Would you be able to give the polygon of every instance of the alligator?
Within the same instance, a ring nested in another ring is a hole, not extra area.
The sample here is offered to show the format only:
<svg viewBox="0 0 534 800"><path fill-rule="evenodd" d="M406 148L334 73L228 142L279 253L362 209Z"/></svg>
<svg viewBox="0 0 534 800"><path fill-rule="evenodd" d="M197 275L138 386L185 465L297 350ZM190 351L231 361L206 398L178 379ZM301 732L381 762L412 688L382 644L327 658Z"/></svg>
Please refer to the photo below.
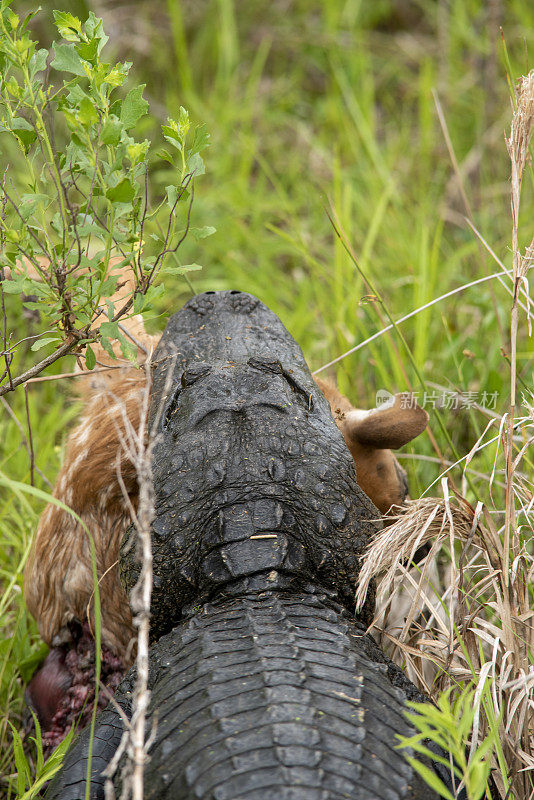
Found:
<svg viewBox="0 0 534 800"><path fill-rule="evenodd" d="M426 700L365 632L374 611L374 591L369 592L363 609L355 616L354 595L362 553L380 525L378 510L358 486L353 461L324 397L311 377L300 348L276 316L255 297L240 291L219 291L197 295L171 318L155 353L149 424L159 420L153 451L155 514L151 529L154 578L151 606L150 700L146 731L155 731L145 772L145 797L161 800L342 800L431 800L438 796L424 784L398 747L397 734L410 735L413 731L405 715L407 700ZM113 703L97 717L92 753L91 798L105 798L102 772L116 752L124 729L117 705L129 716L136 672L132 667L119 686ZM87 728L75 739L46 794L47 800L80 800L84 799L90 732ZM128 592L137 583L140 569L133 545L136 534L132 526L125 533L120 556L121 579ZM446 769L428 762L450 786ZM114 781L120 790L120 768Z"/></svg>

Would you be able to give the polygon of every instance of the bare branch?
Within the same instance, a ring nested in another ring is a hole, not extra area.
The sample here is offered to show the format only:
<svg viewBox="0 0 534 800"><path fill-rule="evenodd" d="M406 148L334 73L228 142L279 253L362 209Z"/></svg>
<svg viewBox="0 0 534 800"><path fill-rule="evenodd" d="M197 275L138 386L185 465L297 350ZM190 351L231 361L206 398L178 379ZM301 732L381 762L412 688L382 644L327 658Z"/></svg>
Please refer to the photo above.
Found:
<svg viewBox="0 0 534 800"><path fill-rule="evenodd" d="M78 346L78 339L69 339L60 347L47 357L37 364L33 366L28 370L12 380L9 385L0 386L0 398L28 380L37 376L45 369L60 358L68 354Z"/></svg>
<svg viewBox="0 0 534 800"><path fill-rule="evenodd" d="M158 255L153 266L148 279L148 285L151 282L163 257L168 253L172 252L176 252L185 239L189 230L191 209L194 196L194 171L185 177L175 202L170 212L168 225L163 247L163 249ZM175 210L177 205L190 183L192 184L191 196L188 208L186 227L184 232L177 245L173 248L167 248L169 239Z"/></svg>

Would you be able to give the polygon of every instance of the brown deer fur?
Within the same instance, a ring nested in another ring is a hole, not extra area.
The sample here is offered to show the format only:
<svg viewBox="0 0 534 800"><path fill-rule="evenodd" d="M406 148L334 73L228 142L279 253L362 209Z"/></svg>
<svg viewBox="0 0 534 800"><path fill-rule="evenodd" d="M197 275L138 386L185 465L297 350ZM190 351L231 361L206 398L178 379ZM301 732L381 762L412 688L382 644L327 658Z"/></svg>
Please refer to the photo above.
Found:
<svg viewBox="0 0 534 800"><path fill-rule="evenodd" d="M117 564L120 541L131 520L117 474L119 469L123 484L134 507L137 501L138 489L136 472L122 445L126 417L134 429L138 429L146 375L142 369L126 367L82 378L85 405L80 423L69 436L64 463L54 489L54 497L72 509L84 522L94 539L101 600L103 642L111 649L124 657L133 634L129 604L119 580ZM25 573L25 595L28 608L37 621L41 635L48 644L57 644L68 638L67 624L72 620L92 619L93 579L90 543L86 532L76 519L55 504L49 504L43 512ZM329 402L335 419L355 460L358 483L384 515L392 505L401 505L407 495L406 475L389 449L391 441L406 443L425 429L428 417L421 408L401 410L398 403L389 411L362 412L355 409L332 384L317 378L317 383ZM141 317L134 317L126 322L127 328L147 350L154 348L158 338L146 335ZM117 364L102 349L97 347L97 359L100 364ZM139 362L146 357L139 350ZM372 431L365 435L368 423Z"/></svg>

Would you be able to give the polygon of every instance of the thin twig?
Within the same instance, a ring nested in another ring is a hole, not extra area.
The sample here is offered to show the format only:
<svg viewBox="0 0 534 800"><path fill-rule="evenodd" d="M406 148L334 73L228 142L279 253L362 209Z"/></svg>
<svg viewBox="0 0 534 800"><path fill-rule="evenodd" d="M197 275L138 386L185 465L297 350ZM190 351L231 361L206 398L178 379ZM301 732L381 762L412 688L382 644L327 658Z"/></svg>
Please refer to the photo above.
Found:
<svg viewBox="0 0 534 800"><path fill-rule="evenodd" d="M3 333L2 335L4 347L5 373L9 376L10 387L12 384L12 378L10 370L10 366L12 358L8 352L7 321L7 317L5 303L5 296L3 287L3 283L5 278L5 271L3 266L0 266L0 292L2 309L3 325ZM2 183L2 193L0 219L0 252L3 254L5 246L6 237L4 223L6 212L7 198L5 192L5 184L7 171L8 167L5 168ZM0 380L3 380L3 375Z"/></svg>
<svg viewBox="0 0 534 800"><path fill-rule="evenodd" d="M30 484L34 487L34 478L35 458L34 453L32 432L30 415L28 399L28 387L26 383L24 387L26 416L28 429L29 450L30 458Z"/></svg>
<svg viewBox="0 0 534 800"><path fill-rule="evenodd" d="M28 453L29 458L31 459L30 446L23 425L9 405L4 397L0 397L0 402L17 427L21 435L23 445ZM37 465L35 468L38 473L47 486L52 490L53 485L43 472L42 472Z"/></svg>
<svg viewBox="0 0 534 800"><path fill-rule="evenodd" d="M139 241L139 246L137 262L138 273L137 278L138 282L142 273L141 262L141 258L143 243L143 238L144 226L148 210L148 165L145 165L144 195L144 208L140 226Z"/></svg>
<svg viewBox="0 0 534 800"><path fill-rule="evenodd" d="M90 370L82 370L75 372L56 374L58 375L43 376L29 379L26 383L30 384L50 381L61 380L67 378L81 378L90 377L95 374L112 371L113 370L121 370L132 369L132 363L124 364L104 366Z"/></svg>

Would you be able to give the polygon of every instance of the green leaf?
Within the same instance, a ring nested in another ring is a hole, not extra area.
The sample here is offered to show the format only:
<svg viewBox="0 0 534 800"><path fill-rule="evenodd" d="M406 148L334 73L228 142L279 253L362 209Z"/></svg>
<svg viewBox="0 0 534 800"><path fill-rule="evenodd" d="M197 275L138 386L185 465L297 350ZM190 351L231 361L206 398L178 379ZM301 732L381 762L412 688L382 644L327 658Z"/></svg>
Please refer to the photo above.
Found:
<svg viewBox="0 0 534 800"><path fill-rule="evenodd" d="M89 40L96 39L98 40L98 53L100 53L104 45L108 42L109 38L105 33L103 29L103 19L96 17L93 11L90 11L84 27L86 36ZM127 63L128 67L132 65Z"/></svg>
<svg viewBox="0 0 534 800"><path fill-rule="evenodd" d="M131 215L133 208L133 204L130 202L115 202L113 205L115 222L120 219ZM114 236L116 242L124 242L127 234L121 233L118 229Z"/></svg>
<svg viewBox="0 0 534 800"><path fill-rule="evenodd" d="M192 264L177 266L165 266L162 271L166 274L175 274L180 275L192 271L197 271L202 269L202 266L194 263Z"/></svg>
<svg viewBox="0 0 534 800"><path fill-rule="evenodd" d="M103 322L100 326L100 334L107 338L118 339L119 335L119 328L117 322L106 321L108 322Z"/></svg>
<svg viewBox="0 0 534 800"><path fill-rule="evenodd" d="M144 308L146 301L145 295L140 293L135 296L134 300L133 307L134 314L140 314Z"/></svg>
<svg viewBox="0 0 534 800"><path fill-rule="evenodd" d="M53 13L55 23L60 35L68 41L75 42L79 40L81 32L81 22L79 19L68 12L54 10Z"/></svg>
<svg viewBox="0 0 534 800"><path fill-rule="evenodd" d="M180 152L182 152L182 144L180 140L177 132L167 126L162 126L162 131L164 134L164 138L175 148Z"/></svg>
<svg viewBox="0 0 534 800"><path fill-rule="evenodd" d="M142 310L148 311L152 310L154 301L162 297L165 292L165 288L163 283L156 285L158 286L153 285L148 288L144 296L145 298L145 303Z"/></svg>
<svg viewBox="0 0 534 800"><path fill-rule="evenodd" d="M475 800L480 800L484 793L491 769L491 760L474 763L469 765L467 773L467 782L466 780L470 795Z"/></svg>
<svg viewBox="0 0 534 800"><path fill-rule="evenodd" d="M98 53L99 41L95 38L88 42L83 42L83 41L76 45L76 51L80 57L82 59L91 63L93 63Z"/></svg>
<svg viewBox="0 0 534 800"><path fill-rule="evenodd" d="M5 229L5 236L9 242L13 243L18 245L21 240L21 235L20 231L12 228L8 228L10 229Z"/></svg>
<svg viewBox="0 0 534 800"><path fill-rule="evenodd" d="M38 793L42 788L55 774L61 767L66 753L76 732L76 724L72 726L65 738L52 753L44 764L41 772L37 773L35 781L30 788L25 794L20 796L20 800L34 800L38 795Z"/></svg>
<svg viewBox="0 0 534 800"><path fill-rule="evenodd" d="M79 84L71 83L69 90L66 96L66 99L71 106L76 105L80 103L84 98L89 96L82 88Z"/></svg>
<svg viewBox="0 0 534 800"><path fill-rule="evenodd" d="M198 153L204 149L209 146L210 135L207 131L205 123L196 127L194 133L193 142L190 150L191 154Z"/></svg>
<svg viewBox="0 0 534 800"><path fill-rule="evenodd" d="M11 129L19 140L25 152L27 153L31 145L37 138L34 130L28 121L21 117L16 117L11 120Z"/></svg>
<svg viewBox="0 0 534 800"><path fill-rule="evenodd" d="M412 739L406 739L401 742L400 748L409 747L416 752L447 767L449 766L449 762L445 757L433 752L421 742L417 742ZM444 743L442 740L436 741L432 738L432 741L440 746L445 750ZM428 738L432 737L435 737L435 733L429 730L428 734Z"/></svg>
<svg viewBox="0 0 534 800"><path fill-rule="evenodd" d="M85 351L85 357L86 365L87 369L91 370L95 367L96 363L96 357L91 347L87 344Z"/></svg>
<svg viewBox="0 0 534 800"><path fill-rule="evenodd" d="M162 125L161 128L163 133L165 137L173 142L180 142L180 137L175 123L171 120L168 121L174 124L170 125Z"/></svg>
<svg viewBox="0 0 534 800"><path fill-rule="evenodd" d="M178 192L181 187L173 185L169 185L165 187L167 198L167 203L168 207L172 210L176 203L177 199Z"/></svg>
<svg viewBox="0 0 534 800"><path fill-rule="evenodd" d="M422 763L411 757L406 756L407 760L415 771L422 777L425 782L429 786L442 797L446 800L454 800L454 798L445 785L433 770Z"/></svg>
<svg viewBox="0 0 534 800"><path fill-rule="evenodd" d="M190 127L189 114L187 110L182 106L180 106L178 124L178 132L181 140L183 141L187 135ZM171 125L176 123L171 120Z"/></svg>
<svg viewBox="0 0 534 800"><path fill-rule="evenodd" d="M38 339L31 347L31 351L37 351L41 349L52 342L56 342L60 341L59 337L45 337L47 338Z"/></svg>
<svg viewBox="0 0 534 800"><path fill-rule="evenodd" d="M194 153L188 158L187 163L187 171L193 173L197 176L201 175L205 173L205 167L204 162L202 158L198 153Z"/></svg>
<svg viewBox="0 0 534 800"><path fill-rule="evenodd" d="M147 101L143 99L142 94L146 84L141 84L130 91L123 102L121 110L121 121L127 130L132 128L142 116L146 114L149 106Z"/></svg>
<svg viewBox="0 0 534 800"><path fill-rule="evenodd" d="M118 276L109 276L104 280L103 280L99 288L100 295L104 297L112 295L116 291L116 287L118 282Z"/></svg>
<svg viewBox="0 0 534 800"><path fill-rule="evenodd" d="M137 350L135 346L120 333L118 337L122 354L129 361L134 364L137 364Z"/></svg>
<svg viewBox="0 0 534 800"><path fill-rule="evenodd" d="M72 44L68 44L54 43L55 59L51 62L51 66L58 71L68 72L83 77L87 77L86 73L79 55Z"/></svg>
<svg viewBox="0 0 534 800"><path fill-rule="evenodd" d="M98 122L98 114L93 104L90 99L86 97L81 101L78 113L77 115L79 122L86 126Z"/></svg>
<svg viewBox="0 0 534 800"><path fill-rule="evenodd" d="M90 235L93 235L103 240L107 240L108 234L106 230L98 224L92 220L92 218L88 217L86 222L78 225L77 228L77 232L80 237L86 237Z"/></svg>
<svg viewBox="0 0 534 800"><path fill-rule="evenodd" d="M104 335L100 335L100 342L102 346L111 358L116 360L117 356L113 349L111 341L108 337Z"/></svg>
<svg viewBox="0 0 534 800"><path fill-rule="evenodd" d="M12 74L9 79L4 85L5 89L14 97L21 100L23 93L23 89L19 85L15 77Z"/></svg>
<svg viewBox="0 0 534 800"><path fill-rule="evenodd" d="M133 185L130 180L125 178L116 186L107 190L106 196L112 203L131 203L135 195L135 190Z"/></svg>
<svg viewBox="0 0 534 800"><path fill-rule="evenodd" d="M106 119L101 131L101 142L106 145L116 146L120 140L123 126L119 119L115 115L111 115Z"/></svg>
<svg viewBox="0 0 534 800"><path fill-rule="evenodd" d="M133 164L135 164L142 160L146 154L149 148L149 143L147 139L142 142L137 142L133 144L129 144L127 147L128 156Z"/></svg>
<svg viewBox="0 0 534 800"><path fill-rule="evenodd" d="M190 228L189 232L197 241L208 237L216 233L216 228L212 226L205 226L197 228Z"/></svg>
<svg viewBox="0 0 534 800"><path fill-rule="evenodd" d="M21 32L24 32L29 23L36 15L41 9L41 5L38 8L28 13L24 19L23 24L22 22Z"/></svg>
<svg viewBox="0 0 534 800"><path fill-rule="evenodd" d="M117 63L107 74L103 82L113 86L120 86L125 82L133 62L124 62L122 63ZM119 110L120 112L120 101L118 101Z"/></svg>
<svg viewBox="0 0 534 800"><path fill-rule="evenodd" d="M2 283L2 287L4 292L8 294L19 294L24 292L24 287L26 282L26 278L20 277L22 278L10 279L5 279Z"/></svg>
<svg viewBox="0 0 534 800"><path fill-rule="evenodd" d="M168 163L172 165L174 164L174 160L170 154L166 149L162 148L155 152L156 157L163 160L167 161Z"/></svg>
<svg viewBox="0 0 534 800"><path fill-rule="evenodd" d="M43 209L50 201L48 195L37 193L35 194L26 194L22 195L18 209L22 218L27 221L30 217L34 215L39 206L43 206Z"/></svg>
<svg viewBox="0 0 534 800"><path fill-rule="evenodd" d="M13 749L15 761L15 765L17 770L17 791L20 797L24 793L26 786L30 784L30 770L23 749L22 741L18 732L9 720L8 722L12 730L13 744Z"/></svg>
<svg viewBox="0 0 534 800"><path fill-rule="evenodd" d="M12 29L12 30L16 30L19 24L19 17L10 9L9 8L6 15L9 23Z"/></svg>
<svg viewBox="0 0 534 800"><path fill-rule="evenodd" d="M35 731L36 735L33 739L36 745L37 755L36 774L38 775L42 770L44 765L44 761L42 737L41 727L38 718L34 711L30 708L34 722Z"/></svg>
<svg viewBox="0 0 534 800"><path fill-rule="evenodd" d="M31 78L33 78L38 72L42 71L46 68L46 64L48 56L48 50L44 49L39 49L31 58L29 68Z"/></svg>

